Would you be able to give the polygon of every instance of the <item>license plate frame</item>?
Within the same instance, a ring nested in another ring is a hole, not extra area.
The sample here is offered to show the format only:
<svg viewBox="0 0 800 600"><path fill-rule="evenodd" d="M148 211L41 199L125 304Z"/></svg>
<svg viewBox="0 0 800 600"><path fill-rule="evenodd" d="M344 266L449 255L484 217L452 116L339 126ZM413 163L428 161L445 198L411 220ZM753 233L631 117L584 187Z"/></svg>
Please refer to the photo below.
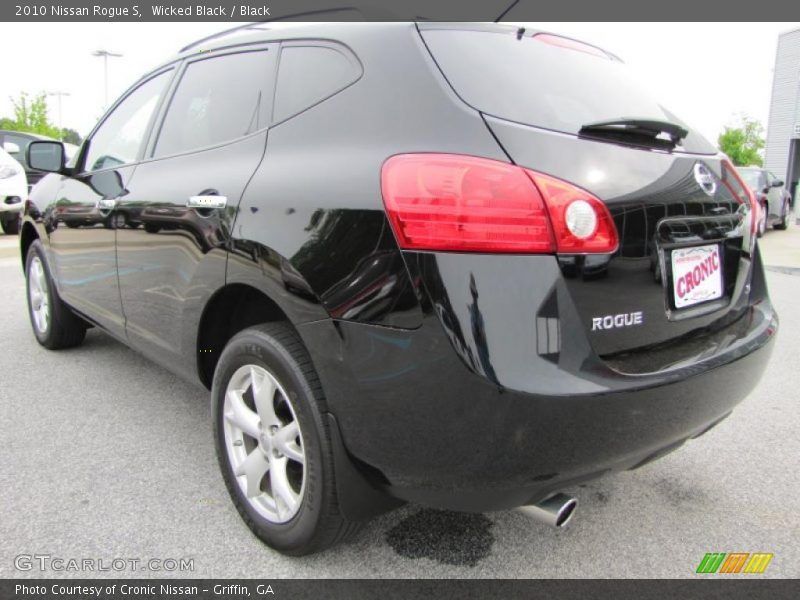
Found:
<svg viewBox="0 0 800 600"><path fill-rule="evenodd" d="M671 307L675 310L681 312L721 300L725 295L725 281L722 249L720 243L676 247L667 251L670 274L668 286L668 294Z"/></svg>

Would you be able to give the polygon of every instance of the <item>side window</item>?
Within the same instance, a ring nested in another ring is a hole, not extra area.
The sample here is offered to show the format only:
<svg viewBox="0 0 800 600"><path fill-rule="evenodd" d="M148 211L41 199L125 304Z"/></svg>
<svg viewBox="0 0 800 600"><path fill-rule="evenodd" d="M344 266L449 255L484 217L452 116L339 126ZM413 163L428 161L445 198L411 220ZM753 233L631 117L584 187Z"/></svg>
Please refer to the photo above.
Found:
<svg viewBox="0 0 800 600"><path fill-rule="evenodd" d="M137 160L154 111L171 75L171 71L166 71L146 81L127 96L102 123L91 138L83 170L92 171L128 164Z"/></svg>
<svg viewBox="0 0 800 600"><path fill-rule="evenodd" d="M333 47L321 46L286 46L282 47L277 82L274 117L273 122L280 122L303 111L335 94L348 86L361 76L361 67L354 58Z"/></svg>
<svg viewBox="0 0 800 600"><path fill-rule="evenodd" d="M188 65L172 99L162 126L153 156L164 156L201 148L233 140L268 126L272 102L272 85L276 60L276 51L268 49L219 56L195 61Z"/></svg>

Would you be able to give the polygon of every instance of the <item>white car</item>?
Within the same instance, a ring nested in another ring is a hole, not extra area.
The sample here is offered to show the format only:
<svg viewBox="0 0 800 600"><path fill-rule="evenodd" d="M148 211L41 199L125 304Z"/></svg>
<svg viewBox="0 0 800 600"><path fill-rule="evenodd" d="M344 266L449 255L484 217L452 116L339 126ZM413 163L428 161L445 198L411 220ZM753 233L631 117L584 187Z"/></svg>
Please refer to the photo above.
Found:
<svg viewBox="0 0 800 600"><path fill-rule="evenodd" d="M0 223L4 232L8 234L17 234L19 227L19 218L24 206L24 202L28 194L27 180L24 167L7 152L8 147L0 148Z"/></svg>

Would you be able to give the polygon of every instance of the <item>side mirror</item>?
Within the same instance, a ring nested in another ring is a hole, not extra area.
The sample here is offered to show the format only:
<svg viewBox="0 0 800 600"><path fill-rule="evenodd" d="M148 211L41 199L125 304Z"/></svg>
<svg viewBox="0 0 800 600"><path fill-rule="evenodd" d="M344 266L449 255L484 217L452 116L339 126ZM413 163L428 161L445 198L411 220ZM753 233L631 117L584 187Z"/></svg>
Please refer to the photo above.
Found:
<svg viewBox="0 0 800 600"><path fill-rule="evenodd" d="M776 188L781 187L784 185L784 181L775 179L777 180L773 180L771 187L772 187Z"/></svg>
<svg viewBox="0 0 800 600"><path fill-rule="evenodd" d="M19 145L13 142L4 142L3 147L6 152L10 154L17 154L21 151Z"/></svg>
<svg viewBox="0 0 800 600"><path fill-rule="evenodd" d="M27 164L33 169L46 172L54 172L58 173L63 171L65 164L65 150L62 142L55 141L37 140L29 143L27 148L26 155Z"/></svg>

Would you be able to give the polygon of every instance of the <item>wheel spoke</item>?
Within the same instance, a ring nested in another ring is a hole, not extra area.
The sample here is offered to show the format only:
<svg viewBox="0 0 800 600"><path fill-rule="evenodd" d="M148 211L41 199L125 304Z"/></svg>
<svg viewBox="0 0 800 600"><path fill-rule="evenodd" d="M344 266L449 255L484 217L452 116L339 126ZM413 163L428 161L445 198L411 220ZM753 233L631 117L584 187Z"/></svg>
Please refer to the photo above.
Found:
<svg viewBox="0 0 800 600"><path fill-rule="evenodd" d="M299 428L297 421L293 421L279 430L275 435L274 442L276 448L284 455L290 459L303 465L304 463L304 456L303 451L298 442L299 434Z"/></svg>
<svg viewBox="0 0 800 600"><path fill-rule="evenodd" d="M37 290L37 291L41 289L40 280L40 274L38 265L35 261L31 268L30 275L31 279L32 287Z"/></svg>
<svg viewBox="0 0 800 600"><path fill-rule="evenodd" d="M272 491L276 506L279 515L286 513L292 514L299 504L300 498L291 487L287 476L286 467L288 461L285 457L280 459L273 459L269 473Z"/></svg>
<svg viewBox="0 0 800 600"><path fill-rule="evenodd" d="M249 408L245 403L241 392L237 390L229 390L227 393L228 404L229 410L225 413L225 418L249 436L257 439L259 436L259 416Z"/></svg>
<svg viewBox="0 0 800 600"><path fill-rule="evenodd" d="M41 262L37 260L36 269L36 281L38 290L43 293L46 288L46 282L43 267Z"/></svg>
<svg viewBox="0 0 800 600"><path fill-rule="evenodd" d="M271 378L266 376L256 368L251 368L250 377L254 401L257 413L262 423L265 427L278 424L279 421L275 413L274 404L274 397L276 388Z"/></svg>
<svg viewBox="0 0 800 600"><path fill-rule="evenodd" d="M270 466L270 465L260 448L256 447L239 466L235 470L236 476L246 476L246 495L249 499L263 492L260 487L260 483Z"/></svg>

